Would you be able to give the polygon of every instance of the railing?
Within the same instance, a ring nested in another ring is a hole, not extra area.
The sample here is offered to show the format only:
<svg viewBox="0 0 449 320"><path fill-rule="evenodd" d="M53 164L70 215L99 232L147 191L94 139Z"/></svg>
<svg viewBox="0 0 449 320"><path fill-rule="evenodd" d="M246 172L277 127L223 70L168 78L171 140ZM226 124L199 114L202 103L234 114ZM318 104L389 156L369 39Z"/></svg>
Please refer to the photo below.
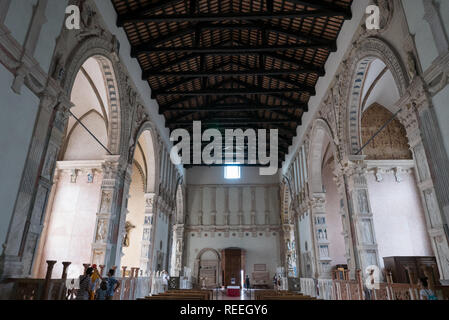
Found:
<svg viewBox="0 0 449 320"><path fill-rule="evenodd" d="M334 272L332 280L320 279L318 281L314 279L304 278L300 278L301 286L301 293L305 295L325 300L420 300L419 287L412 276L409 284L393 283L391 272L386 275L387 282L376 285L376 289L368 290L364 285L359 269L356 273L356 280L349 279L349 270L342 274ZM433 286L432 289L439 300L449 300L449 287L445 286Z"/></svg>
<svg viewBox="0 0 449 320"><path fill-rule="evenodd" d="M54 261L47 261L47 274L45 279L9 279L2 281L1 286L3 292L0 298L6 300L75 300L77 292L76 285L79 279L66 279L67 270L70 263L64 263L64 271L61 279L51 279L53 267L57 263ZM115 278L120 282L120 286L114 296L114 300L134 300L144 298L150 294L151 278L147 277L138 277L139 268L132 268L128 277ZM101 271L99 271L102 276L105 267L100 266ZM126 275L126 267L123 268L123 275ZM90 265L85 263L84 267L87 269Z"/></svg>
<svg viewBox="0 0 449 320"><path fill-rule="evenodd" d="M317 291L316 287L315 280L310 278L301 278L300 281L301 289L301 293L306 296L315 297L317 297Z"/></svg>

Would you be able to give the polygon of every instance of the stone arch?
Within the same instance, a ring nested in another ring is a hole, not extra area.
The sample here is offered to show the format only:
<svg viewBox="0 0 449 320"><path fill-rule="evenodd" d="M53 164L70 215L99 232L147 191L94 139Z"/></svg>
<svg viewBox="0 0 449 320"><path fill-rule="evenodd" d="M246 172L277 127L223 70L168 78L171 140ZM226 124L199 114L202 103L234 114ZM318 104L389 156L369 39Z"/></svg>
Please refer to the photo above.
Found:
<svg viewBox="0 0 449 320"><path fill-rule="evenodd" d="M79 46L78 45L66 60L67 67L64 72L64 76L61 81L61 85L68 98L70 97L76 77L83 64L90 58L95 58L99 63L103 78L106 84L106 90L109 108L108 146L108 149L114 154L120 154L122 149L120 144L126 141L122 138L126 136L122 127L122 123L121 119L124 119L124 110L120 107L127 104L124 100L126 84L119 81L120 77L121 68L116 57L114 43L105 39L97 37L85 39Z"/></svg>
<svg viewBox="0 0 449 320"><path fill-rule="evenodd" d="M348 154L353 155L357 153L361 147L361 101L363 90L363 83L369 69L370 63L376 59L381 60L391 72L401 97L405 95L410 80L405 70L404 65L399 56L390 45L383 40L371 37L364 40L359 44L356 52L351 59L352 63L348 66L349 74L344 81L349 84L347 96L343 105L347 105L346 112L342 113L343 118L340 123L347 123L347 134Z"/></svg>
<svg viewBox="0 0 449 320"><path fill-rule="evenodd" d="M201 279L200 275L201 271L201 264L202 258L205 254L210 252L211 253L216 257L216 262L214 265L216 268L216 274L215 285L219 285L220 281L221 267L221 258L220 253L216 250L212 248L203 248L198 254L196 258L196 270L195 274L197 277L199 283L201 286Z"/></svg>
<svg viewBox="0 0 449 320"><path fill-rule="evenodd" d="M160 157L157 136L157 132L153 124L149 121L143 123L140 127L134 140L130 144L130 160L134 159L134 154L136 146L140 138L144 138L149 148L149 154L146 155L146 162L148 170L146 180L146 193L157 193L159 184L157 180L159 176Z"/></svg>
<svg viewBox="0 0 449 320"><path fill-rule="evenodd" d="M332 133L331 129L327 122L323 119L317 119L314 123L311 136L311 140L309 148L309 158L308 162L309 168L309 185L311 196L312 198L315 193L323 193L322 172L322 166L323 148L327 138L329 139L333 154L336 160L336 148L334 144L334 137Z"/></svg>
<svg viewBox="0 0 449 320"><path fill-rule="evenodd" d="M221 257L220 253L216 250L212 248L203 248L197 255L197 260L200 260L203 255L207 252L210 251L216 255L218 261L221 261Z"/></svg>

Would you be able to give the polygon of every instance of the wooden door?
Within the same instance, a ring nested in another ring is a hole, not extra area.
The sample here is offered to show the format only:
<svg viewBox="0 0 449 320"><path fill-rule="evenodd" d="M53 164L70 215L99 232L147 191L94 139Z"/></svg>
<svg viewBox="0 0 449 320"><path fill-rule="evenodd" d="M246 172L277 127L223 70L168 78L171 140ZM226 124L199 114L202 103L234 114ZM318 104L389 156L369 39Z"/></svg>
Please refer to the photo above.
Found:
<svg viewBox="0 0 449 320"><path fill-rule="evenodd" d="M235 286L241 286L241 279L242 261L241 257L242 257L242 249L225 249L224 252L224 283L225 287L232 286L232 278L235 278L236 281Z"/></svg>

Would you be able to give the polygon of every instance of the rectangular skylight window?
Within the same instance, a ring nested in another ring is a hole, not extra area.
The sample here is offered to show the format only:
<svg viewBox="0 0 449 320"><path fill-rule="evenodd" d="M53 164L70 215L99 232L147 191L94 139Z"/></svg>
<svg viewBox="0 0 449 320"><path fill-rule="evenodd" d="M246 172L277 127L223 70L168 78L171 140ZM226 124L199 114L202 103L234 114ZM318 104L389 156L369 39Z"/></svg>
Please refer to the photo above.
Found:
<svg viewBox="0 0 449 320"><path fill-rule="evenodd" d="M225 171L224 175L225 179L231 180L231 179L235 180L236 179L240 179L241 177L241 169L239 165L238 164L234 164L232 165L226 165L225 167Z"/></svg>

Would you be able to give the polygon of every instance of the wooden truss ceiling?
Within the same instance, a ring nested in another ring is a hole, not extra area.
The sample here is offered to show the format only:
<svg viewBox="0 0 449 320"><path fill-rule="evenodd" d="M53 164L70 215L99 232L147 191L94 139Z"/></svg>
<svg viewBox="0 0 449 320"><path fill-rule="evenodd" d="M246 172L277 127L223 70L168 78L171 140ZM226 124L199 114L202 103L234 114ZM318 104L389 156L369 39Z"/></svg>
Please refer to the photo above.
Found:
<svg viewBox="0 0 449 320"><path fill-rule="evenodd" d="M315 87L319 77L325 74L324 66L331 52L336 51L336 41L344 21L351 18L351 0L129 0L112 0L118 15L117 24L125 30L132 47L132 56L137 58L143 71L143 79L148 81L152 91L152 97L158 101L160 113L164 115L169 129L185 128L191 130L193 120L201 120L203 128L230 129L234 128L279 129L279 163L284 160L303 114L308 111L308 101L315 93Z"/></svg>

